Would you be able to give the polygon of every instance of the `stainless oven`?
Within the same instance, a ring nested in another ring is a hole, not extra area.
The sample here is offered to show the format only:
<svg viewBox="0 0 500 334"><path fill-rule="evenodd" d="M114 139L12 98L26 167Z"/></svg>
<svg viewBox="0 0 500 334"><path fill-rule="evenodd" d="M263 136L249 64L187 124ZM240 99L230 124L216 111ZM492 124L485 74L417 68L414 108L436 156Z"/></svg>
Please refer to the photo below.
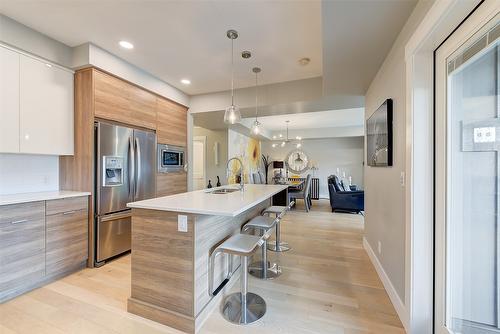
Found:
<svg viewBox="0 0 500 334"><path fill-rule="evenodd" d="M185 148L180 146L176 146L163 144L158 144L158 155L157 159L158 165L158 172L162 173L177 172L184 171L185 157Z"/></svg>

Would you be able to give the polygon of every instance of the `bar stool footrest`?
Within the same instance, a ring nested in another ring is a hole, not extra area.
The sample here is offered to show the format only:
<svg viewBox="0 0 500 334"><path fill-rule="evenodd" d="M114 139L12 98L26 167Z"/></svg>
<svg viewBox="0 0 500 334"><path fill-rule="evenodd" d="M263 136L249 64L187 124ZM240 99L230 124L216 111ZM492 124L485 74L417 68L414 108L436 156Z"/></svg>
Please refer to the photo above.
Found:
<svg viewBox="0 0 500 334"><path fill-rule="evenodd" d="M280 242L278 247L276 246L276 242L274 241L268 241L268 244L267 249L271 251L278 252L285 252L290 250L291 249L286 242Z"/></svg>
<svg viewBox="0 0 500 334"><path fill-rule="evenodd" d="M268 280L274 279L278 277L282 274L282 270L280 266L276 263L270 263L268 260L267 265L267 276L266 278L264 277L263 262L261 261L256 261L249 266L249 274L257 278L261 279L270 279Z"/></svg>

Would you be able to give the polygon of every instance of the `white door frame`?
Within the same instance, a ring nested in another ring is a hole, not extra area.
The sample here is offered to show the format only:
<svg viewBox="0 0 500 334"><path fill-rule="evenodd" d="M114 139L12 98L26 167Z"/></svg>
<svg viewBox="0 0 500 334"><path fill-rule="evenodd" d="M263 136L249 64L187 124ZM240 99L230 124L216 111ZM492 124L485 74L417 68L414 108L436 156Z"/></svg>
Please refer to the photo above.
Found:
<svg viewBox="0 0 500 334"><path fill-rule="evenodd" d="M471 38L471 42L478 41L473 39L476 33L482 34L493 27L485 27L498 13L500 9L500 2L485 1L453 34L449 40L441 46L436 54L436 101L435 120L436 124L435 145L436 150L435 169L436 180L435 184L436 194L435 203L436 207L435 214L435 237L436 245L446 245L446 222L449 215L449 207L447 206L449 195L446 191L448 174L451 168L446 164L450 157L447 147L449 137L447 132L449 119L447 108L448 95L447 90L448 79L446 59L458 49L470 46L465 43ZM445 300L446 296L445 289L450 280L446 276L446 247L435 247L435 334L447 334L451 333L445 326L446 319L448 319L446 305L450 300Z"/></svg>
<svg viewBox="0 0 500 334"><path fill-rule="evenodd" d="M406 76L406 144L405 173L407 186L405 190L405 222L406 226L405 255L405 316L401 319L408 333L433 333L433 266L434 256L433 252L434 236L434 51L473 10L480 0L436 0L407 43L405 50Z"/></svg>

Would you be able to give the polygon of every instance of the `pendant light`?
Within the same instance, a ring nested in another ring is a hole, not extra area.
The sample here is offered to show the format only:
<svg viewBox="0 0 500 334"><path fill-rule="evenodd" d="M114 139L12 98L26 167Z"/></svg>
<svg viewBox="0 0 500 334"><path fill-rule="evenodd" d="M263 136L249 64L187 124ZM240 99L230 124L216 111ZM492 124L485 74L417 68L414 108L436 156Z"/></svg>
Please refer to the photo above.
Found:
<svg viewBox="0 0 500 334"><path fill-rule="evenodd" d="M252 129L252 133L256 135L260 134L260 128L261 124L258 120L258 75L261 71L262 70L258 67L254 67L252 70L255 75L255 121L253 122Z"/></svg>
<svg viewBox="0 0 500 334"><path fill-rule="evenodd" d="M241 114L239 108L234 105L234 40L239 37L237 31L233 30L227 30L227 36L231 41L231 105L226 108L224 116L224 123L229 124L233 124L241 122Z"/></svg>

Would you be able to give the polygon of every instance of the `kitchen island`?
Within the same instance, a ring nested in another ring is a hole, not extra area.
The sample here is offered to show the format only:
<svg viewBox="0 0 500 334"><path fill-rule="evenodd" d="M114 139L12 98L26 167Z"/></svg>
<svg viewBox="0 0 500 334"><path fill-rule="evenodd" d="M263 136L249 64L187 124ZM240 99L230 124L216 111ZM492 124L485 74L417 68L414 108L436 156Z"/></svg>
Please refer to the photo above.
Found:
<svg viewBox="0 0 500 334"><path fill-rule="evenodd" d="M271 204L272 196L288 188L281 185L260 185L248 184L242 192L236 186L207 189L130 203L128 207L132 208L132 250L131 273L131 296L128 301L128 311L188 333L195 333L214 308L218 307L220 301L230 287L238 280L239 272L235 273L228 284L213 298L208 291L209 256L216 246L235 233L239 233L241 226ZM226 267L224 257L219 257L215 263L214 288L220 285L226 276ZM239 264L236 260L234 268L238 268Z"/></svg>

